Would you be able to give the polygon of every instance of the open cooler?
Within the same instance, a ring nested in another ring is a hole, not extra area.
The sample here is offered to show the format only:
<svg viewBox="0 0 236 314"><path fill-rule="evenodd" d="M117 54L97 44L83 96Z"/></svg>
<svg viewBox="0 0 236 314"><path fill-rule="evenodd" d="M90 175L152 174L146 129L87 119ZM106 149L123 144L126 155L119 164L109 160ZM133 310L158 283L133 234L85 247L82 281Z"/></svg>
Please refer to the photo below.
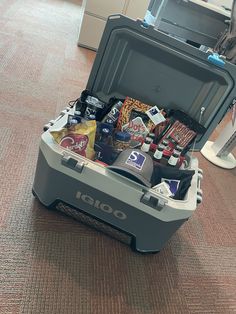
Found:
<svg viewBox="0 0 236 314"><path fill-rule="evenodd" d="M194 145L194 150L200 150L229 108L236 94L234 78L236 77L236 67L212 54L203 52L154 29L140 21L135 21L120 15L109 16L104 32L86 88L93 96L106 103L113 97L123 99L127 96L137 99L147 104L160 106L164 109L172 109L181 110L203 125L206 130L204 134L198 136ZM60 146L54 140L50 132L66 125L69 115L73 115L75 108L71 106L62 111L58 118L49 124L49 129L42 134L37 165L33 187L33 192L42 204L50 208L54 208L129 244L135 250L141 252L157 252L161 250L167 241L175 232L193 213L202 199L202 191L200 187L202 172L199 168L197 159L188 154L185 169L194 171L190 186L183 200L177 200L163 195L110 169Z"/></svg>

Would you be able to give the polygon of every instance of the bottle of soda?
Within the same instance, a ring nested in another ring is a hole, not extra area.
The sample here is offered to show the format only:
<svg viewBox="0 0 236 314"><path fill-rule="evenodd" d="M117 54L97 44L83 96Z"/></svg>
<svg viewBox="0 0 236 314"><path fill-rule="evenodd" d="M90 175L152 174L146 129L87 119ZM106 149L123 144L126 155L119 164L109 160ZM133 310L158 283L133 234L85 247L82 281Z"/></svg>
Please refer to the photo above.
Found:
<svg viewBox="0 0 236 314"><path fill-rule="evenodd" d="M153 141L149 138L146 138L141 147L141 149L142 151L147 153L148 151L149 153L151 142Z"/></svg>
<svg viewBox="0 0 236 314"><path fill-rule="evenodd" d="M159 162L162 158L164 149L165 149L165 146L161 144L159 144L153 156L154 160Z"/></svg>
<svg viewBox="0 0 236 314"><path fill-rule="evenodd" d="M170 157L168 161L168 166L175 167L176 167L179 159L179 154L175 152L173 152L173 153Z"/></svg>
<svg viewBox="0 0 236 314"><path fill-rule="evenodd" d="M107 128L102 128L100 132L100 136L99 140L95 142L94 148L96 152L96 156L98 160L102 161L108 164L110 164L111 159L112 155L112 148L111 141L112 139L110 130Z"/></svg>

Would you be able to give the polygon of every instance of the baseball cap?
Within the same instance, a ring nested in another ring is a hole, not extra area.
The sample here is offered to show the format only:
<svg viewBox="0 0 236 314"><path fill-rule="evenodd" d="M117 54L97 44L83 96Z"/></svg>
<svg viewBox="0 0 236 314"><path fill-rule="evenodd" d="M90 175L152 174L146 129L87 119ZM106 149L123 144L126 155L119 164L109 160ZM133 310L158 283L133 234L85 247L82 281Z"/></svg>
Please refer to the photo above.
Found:
<svg viewBox="0 0 236 314"><path fill-rule="evenodd" d="M112 165L107 167L107 168L128 178L132 180L148 187L151 187L151 179L153 171L153 162L151 157L147 154L138 149L127 149L120 153L120 154Z"/></svg>

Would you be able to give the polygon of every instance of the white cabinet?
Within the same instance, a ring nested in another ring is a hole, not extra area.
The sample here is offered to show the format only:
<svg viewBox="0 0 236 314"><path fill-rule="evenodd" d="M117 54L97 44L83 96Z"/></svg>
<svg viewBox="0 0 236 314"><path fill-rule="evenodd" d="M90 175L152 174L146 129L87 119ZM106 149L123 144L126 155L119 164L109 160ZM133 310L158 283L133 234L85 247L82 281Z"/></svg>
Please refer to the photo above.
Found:
<svg viewBox="0 0 236 314"><path fill-rule="evenodd" d="M93 14L97 16L102 17L106 19L109 15L117 13L122 13L126 1L124 0L87 0L86 5L85 11L91 14Z"/></svg>
<svg viewBox="0 0 236 314"><path fill-rule="evenodd" d="M146 13L149 4L149 0L83 0L83 7L85 8L79 33L78 44L80 46L86 47L95 50L98 48L106 22L108 16L112 14L121 14L126 15L134 19L138 18L143 19Z"/></svg>
<svg viewBox="0 0 236 314"><path fill-rule="evenodd" d="M82 23L79 36L79 40L78 44L81 46L90 48L95 49L97 49L99 45L100 40L105 27L106 21L97 17L93 16L90 15L85 12L84 14Z"/></svg>
<svg viewBox="0 0 236 314"><path fill-rule="evenodd" d="M129 0L128 3L125 14L126 15L129 17L136 19L139 18L143 19L145 16L147 9L148 9L149 1L145 0Z"/></svg>

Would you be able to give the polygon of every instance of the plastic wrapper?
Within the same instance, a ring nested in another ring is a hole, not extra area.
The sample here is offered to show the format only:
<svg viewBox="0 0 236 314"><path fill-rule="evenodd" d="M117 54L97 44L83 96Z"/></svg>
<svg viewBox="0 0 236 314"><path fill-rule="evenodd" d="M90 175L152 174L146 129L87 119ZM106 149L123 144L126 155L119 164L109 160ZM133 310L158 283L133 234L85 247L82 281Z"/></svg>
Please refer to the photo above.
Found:
<svg viewBox="0 0 236 314"><path fill-rule="evenodd" d="M117 125L117 129L131 133L131 139L142 142L147 134L155 127L154 123L150 120L146 113L152 106L142 103L142 102L129 97L126 97L125 101L121 109Z"/></svg>
<svg viewBox="0 0 236 314"><path fill-rule="evenodd" d="M56 142L63 147L67 148L76 153L90 159L94 159L95 153L94 149L94 145L96 130L96 120L88 121L83 123L79 123L71 128L63 128L60 130L55 130L50 132Z"/></svg>
<svg viewBox="0 0 236 314"><path fill-rule="evenodd" d="M171 155L176 146L179 145L183 148L183 153L186 153L190 149L191 145L198 134L199 135L204 134L206 130L204 127L185 113L179 110L177 110L172 112L170 117L167 121L166 127L164 129L159 135L157 142L162 142L163 140L167 140L169 142L166 150L170 153L168 154Z"/></svg>

